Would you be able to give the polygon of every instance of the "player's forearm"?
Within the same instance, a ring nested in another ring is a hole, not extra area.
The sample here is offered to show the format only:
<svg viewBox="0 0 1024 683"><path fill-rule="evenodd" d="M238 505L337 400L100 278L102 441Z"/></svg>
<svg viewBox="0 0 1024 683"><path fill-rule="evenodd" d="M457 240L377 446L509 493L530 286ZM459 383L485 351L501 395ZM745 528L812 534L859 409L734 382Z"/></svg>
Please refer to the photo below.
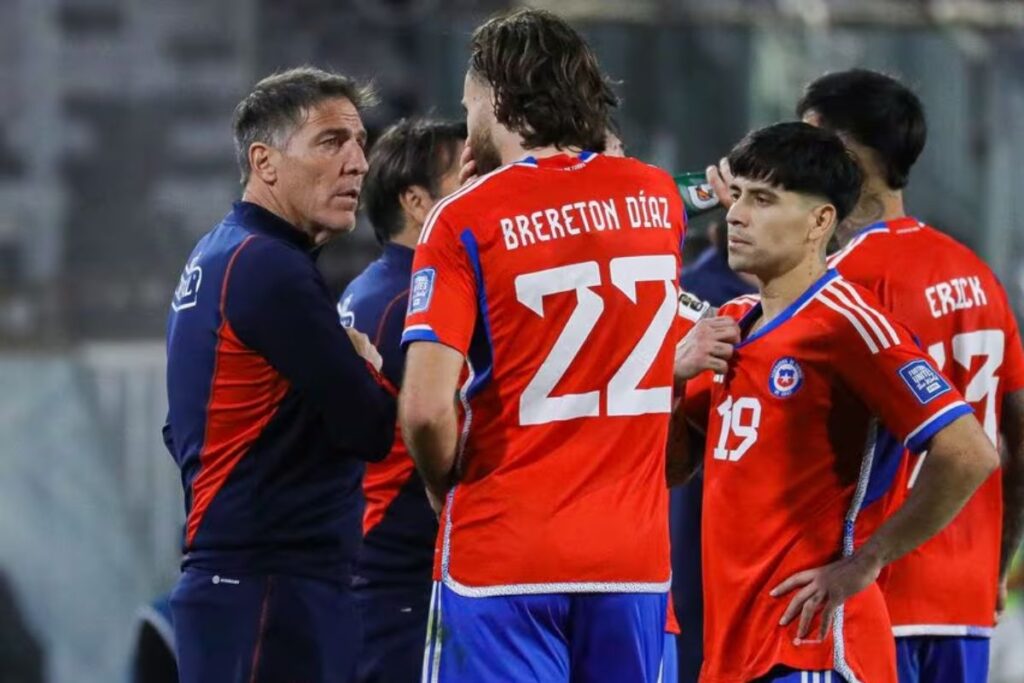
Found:
<svg viewBox="0 0 1024 683"><path fill-rule="evenodd" d="M881 568L919 546L944 528L959 512L976 490L998 466L999 460L992 445L973 416L967 415L957 419L934 436L917 481L906 501L856 553L861 556L868 558Z"/></svg>
<svg viewBox="0 0 1024 683"><path fill-rule="evenodd" d="M692 475L695 468L689 447L689 437L683 404L683 400L677 400L671 413L666 450L666 483L669 488L685 483ZM685 381L682 387L683 393L685 393Z"/></svg>
<svg viewBox="0 0 1024 683"><path fill-rule="evenodd" d="M403 408L401 421L403 438L427 487L438 500L442 500L453 482L455 459L458 438L457 431L457 420L454 408L445 406L429 410Z"/></svg>
<svg viewBox="0 0 1024 683"><path fill-rule="evenodd" d="M1024 389L1005 396L1003 408L1002 433L1008 456L1003 466L1002 490L1003 498L1002 541L1000 559L1000 577L1005 577L1024 534Z"/></svg>

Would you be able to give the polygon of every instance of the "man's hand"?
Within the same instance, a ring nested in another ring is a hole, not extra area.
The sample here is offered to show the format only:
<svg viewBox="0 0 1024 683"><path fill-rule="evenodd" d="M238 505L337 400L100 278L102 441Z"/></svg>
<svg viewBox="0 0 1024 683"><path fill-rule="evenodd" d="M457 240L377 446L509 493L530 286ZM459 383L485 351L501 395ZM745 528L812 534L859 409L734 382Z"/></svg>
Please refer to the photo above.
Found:
<svg viewBox="0 0 1024 683"><path fill-rule="evenodd" d="M460 160L460 165L459 180L460 186L468 183L477 178L477 168L470 145L468 143L464 145Z"/></svg>
<svg viewBox="0 0 1024 683"><path fill-rule="evenodd" d="M683 382L696 376L705 370L710 369L719 374L725 373L728 368L728 361L733 353L733 346L740 341L740 331L736 322L730 317L721 316L700 320L676 347L674 368L676 382Z"/></svg>
<svg viewBox="0 0 1024 683"><path fill-rule="evenodd" d="M733 203L729 187L733 180L733 176L727 159L723 157L717 165L709 165L706 170L706 178L719 200L722 207L726 209L730 208Z"/></svg>
<svg viewBox="0 0 1024 683"><path fill-rule="evenodd" d="M353 328L344 328L350 339L357 354L368 362L380 373L383 362L381 355L366 335Z"/></svg>
<svg viewBox="0 0 1024 683"><path fill-rule="evenodd" d="M800 589L792 599L780 622L780 626L786 626L800 615L797 638L802 641L809 633L813 619L819 611L823 611L820 627L817 634L819 640L824 640L828 634L835 610L849 598L871 585L877 578L883 565L867 557L856 554L825 566L796 573L770 591L772 597L779 598L795 590Z"/></svg>

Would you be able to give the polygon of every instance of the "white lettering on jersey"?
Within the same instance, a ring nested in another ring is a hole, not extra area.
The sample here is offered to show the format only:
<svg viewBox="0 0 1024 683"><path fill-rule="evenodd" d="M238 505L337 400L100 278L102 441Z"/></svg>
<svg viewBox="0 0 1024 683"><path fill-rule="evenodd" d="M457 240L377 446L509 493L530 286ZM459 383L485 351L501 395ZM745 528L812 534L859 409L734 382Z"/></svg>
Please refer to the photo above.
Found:
<svg viewBox="0 0 1024 683"><path fill-rule="evenodd" d="M337 305L340 323L344 328L355 328L355 313L350 309L352 303L353 295L348 295L342 302Z"/></svg>
<svg viewBox="0 0 1024 683"><path fill-rule="evenodd" d="M177 312L196 306L202 279L202 269L198 264L201 255L197 254L185 267L180 277L179 284L174 293L172 304L172 309Z"/></svg>
<svg viewBox="0 0 1024 683"><path fill-rule="evenodd" d="M954 278L948 281L940 282L926 288L924 292L931 313L934 318L939 318L952 312L987 305L988 299L978 276Z"/></svg>
<svg viewBox="0 0 1024 683"><path fill-rule="evenodd" d="M628 196L624 199L631 228L656 228L671 229L668 213L669 202L664 196L647 196L642 190L638 197Z"/></svg>
<svg viewBox="0 0 1024 683"><path fill-rule="evenodd" d="M568 204L555 208L548 208L524 214L498 219L505 246L509 251L543 242L577 236L584 233L621 230L622 222L615 199L582 201ZM667 216L667 199L664 212Z"/></svg>

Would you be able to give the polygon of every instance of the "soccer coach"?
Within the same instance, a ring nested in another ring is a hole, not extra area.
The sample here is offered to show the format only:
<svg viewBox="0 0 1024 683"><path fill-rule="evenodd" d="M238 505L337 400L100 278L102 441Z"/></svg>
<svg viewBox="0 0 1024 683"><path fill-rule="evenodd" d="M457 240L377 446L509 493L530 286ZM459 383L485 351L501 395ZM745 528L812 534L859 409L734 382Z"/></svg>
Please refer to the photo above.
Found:
<svg viewBox="0 0 1024 683"><path fill-rule="evenodd" d="M384 458L393 440L396 405L377 370L381 360L364 336L344 331L314 259L317 245L354 227L358 197L367 168L360 108L369 105L372 93L349 78L307 67L266 77L236 106L233 136L245 191L222 222L200 239L186 263L172 303L167 336L169 416L164 438L181 470L187 516L184 533L182 574L171 599L182 683L284 682L341 683L350 680L360 640L359 618L349 588L351 566L360 540L360 481L364 461Z"/></svg>

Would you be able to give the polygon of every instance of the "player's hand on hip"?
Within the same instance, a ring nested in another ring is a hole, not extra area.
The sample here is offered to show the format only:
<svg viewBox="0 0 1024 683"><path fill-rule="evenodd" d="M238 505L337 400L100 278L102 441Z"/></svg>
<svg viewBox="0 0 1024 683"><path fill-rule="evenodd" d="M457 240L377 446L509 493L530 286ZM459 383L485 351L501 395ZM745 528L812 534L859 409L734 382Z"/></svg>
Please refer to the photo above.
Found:
<svg viewBox="0 0 1024 683"><path fill-rule="evenodd" d="M869 558L855 554L828 565L796 573L770 591L771 597L780 598L796 590L780 621L780 626L786 626L799 616L797 641L806 639L811 629L812 620L822 611L820 626L816 635L820 641L827 637L836 610L848 599L871 585L878 577L882 566Z"/></svg>
<svg viewBox="0 0 1024 683"><path fill-rule="evenodd" d="M730 208L733 202L729 187L733 180L733 176L727 159L723 157L717 165L709 165L706 170L706 178L720 201L722 207L726 209Z"/></svg>
<svg viewBox="0 0 1024 683"><path fill-rule="evenodd" d="M719 316L700 320L676 347L674 368L676 381L685 381L709 369L720 374L725 373L728 368L728 361L732 357L734 345L739 342L740 332L737 324L731 317Z"/></svg>
<svg viewBox="0 0 1024 683"><path fill-rule="evenodd" d="M350 339L357 354L369 363L379 372L383 364L383 360L379 352L366 335L353 328L347 327L344 328Z"/></svg>
<svg viewBox="0 0 1024 683"><path fill-rule="evenodd" d="M477 178L477 169L475 160L470 146L467 142L464 147L461 156L460 161L459 184L463 185Z"/></svg>

